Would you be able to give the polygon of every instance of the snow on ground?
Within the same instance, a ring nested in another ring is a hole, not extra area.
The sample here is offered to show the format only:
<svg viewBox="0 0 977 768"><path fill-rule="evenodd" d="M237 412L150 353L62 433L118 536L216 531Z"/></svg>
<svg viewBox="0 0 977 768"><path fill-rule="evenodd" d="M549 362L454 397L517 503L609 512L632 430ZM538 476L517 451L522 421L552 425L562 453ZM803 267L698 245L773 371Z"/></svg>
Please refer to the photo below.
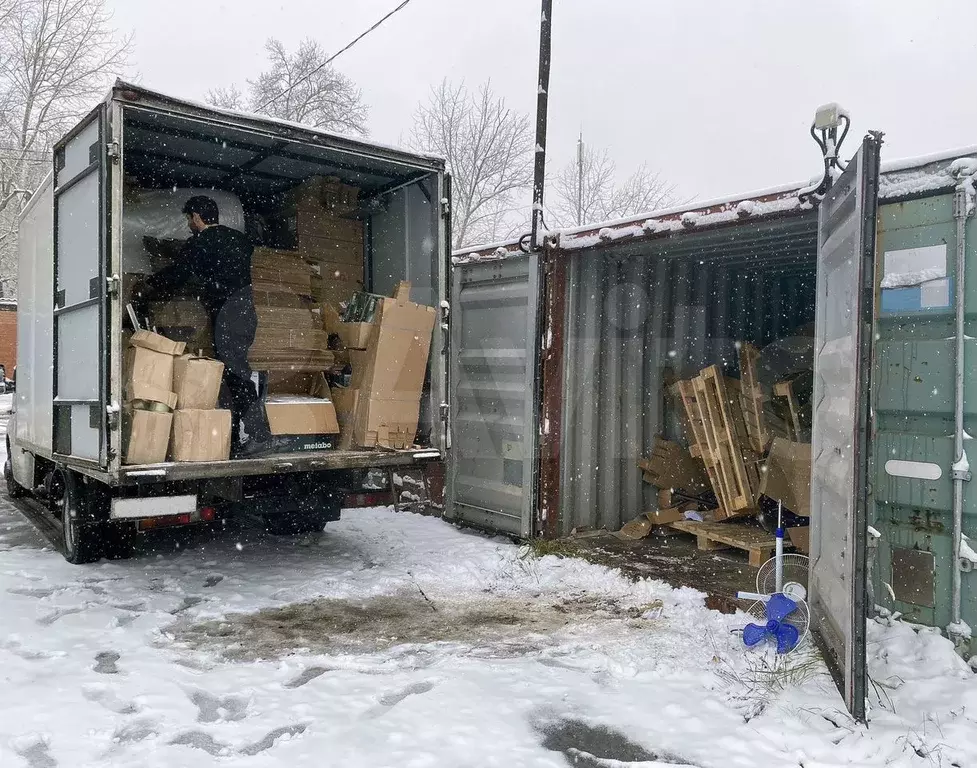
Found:
<svg viewBox="0 0 977 768"><path fill-rule="evenodd" d="M790 668L772 667L771 657L745 652L736 633L744 619L705 610L701 594L655 582L633 583L614 571L577 560L528 557L508 541L464 532L436 519L380 509L351 511L319 537L275 538L245 524L216 535L160 538L133 560L75 567L62 560L3 498L0 505L0 759L2 768L119 767L445 766L690 765L703 766L977 766L977 691L973 674L942 637L900 625L869 627L874 709L869 729L852 724L821 664L808 653L791 657ZM321 609L315 621L294 622L301 600ZM234 616L261 610L260 627Z"/></svg>

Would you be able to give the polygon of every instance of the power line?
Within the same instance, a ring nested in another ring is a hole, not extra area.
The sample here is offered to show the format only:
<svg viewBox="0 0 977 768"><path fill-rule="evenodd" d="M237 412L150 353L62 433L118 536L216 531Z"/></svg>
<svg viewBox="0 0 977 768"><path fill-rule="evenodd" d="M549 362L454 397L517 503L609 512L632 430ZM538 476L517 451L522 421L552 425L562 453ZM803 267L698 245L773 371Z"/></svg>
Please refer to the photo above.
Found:
<svg viewBox="0 0 977 768"><path fill-rule="evenodd" d="M331 57L298 80L283 91L254 108L253 112L260 112L274 102L287 95L299 85L327 66L342 54L350 49L366 36L374 31L390 18L407 6L412 0L405 0L392 10Z"/></svg>

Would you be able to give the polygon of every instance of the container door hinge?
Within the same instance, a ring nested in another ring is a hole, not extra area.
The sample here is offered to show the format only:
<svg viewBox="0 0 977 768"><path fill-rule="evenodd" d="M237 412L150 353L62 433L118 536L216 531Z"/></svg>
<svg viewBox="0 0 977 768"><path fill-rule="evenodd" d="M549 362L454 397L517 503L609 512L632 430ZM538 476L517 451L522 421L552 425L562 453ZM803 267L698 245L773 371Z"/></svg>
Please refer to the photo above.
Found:
<svg viewBox="0 0 977 768"><path fill-rule="evenodd" d="M440 412L441 420L446 423L448 422L450 412L449 403L440 403Z"/></svg>
<svg viewBox="0 0 977 768"><path fill-rule="evenodd" d="M951 469L951 479L955 481L956 480L961 480L969 483L972 479L972 474L970 470L964 469Z"/></svg>
<svg viewBox="0 0 977 768"><path fill-rule="evenodd" d="M120 157L120 146L118 141L112 141L107 144L107 155L109 159L111 159L114 164L118 164Z"/></svg>
<svg viewBox="0 0 977 768"><path fill-rule="evenodd" d="M451 212L451 206L449 198L442 198L440 202L441 202L441 213L442 217L446 217L450 216Z"/></svg>
<svg viewBox="0 0 977 768"><path fill-rule="evenodd" d="M118 275L113 275L106 278L106 291L108 296L114 296L118 294L120 287L121 281Z"/></svg>
<svg viewBox="0 0 977 768"><path fill-rule="evenodd" d="M113 403L107 405L106 410L108 419L108 426L110 430L114 430L118 429L119 425L121 409L118 403L113 402Z"/></svg>

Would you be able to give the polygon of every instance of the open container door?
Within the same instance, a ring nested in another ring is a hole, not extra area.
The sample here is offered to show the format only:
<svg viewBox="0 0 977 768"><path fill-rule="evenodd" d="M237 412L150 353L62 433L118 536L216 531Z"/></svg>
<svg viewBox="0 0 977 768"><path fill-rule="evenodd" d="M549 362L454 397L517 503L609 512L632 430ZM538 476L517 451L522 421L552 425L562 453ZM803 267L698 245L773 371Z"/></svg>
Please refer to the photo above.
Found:
<svg viewBox="0 0 977 768"><path fill-rule="evenodd" d="M865 715L866 675L866 599L867 479L870 375L872 362L876 225L881 136L868 135L851 163L825 196L819 211L814 399L812 448L810 588L811 628L853 717L861 721Z"/></svg>
<svg viewBox="0 0 977 768"><path fill-rule="evenodd" d="M522 537L531 537L535 490L538 325L539 288L538 259L534 254L504 259L455 265L452 274L450 348L450 445L448 454L447 517L499 532Z"/></svg>
<svg viewBox="0 0 977 768"><path fill-rule="evenodd" d="M54 331L53 453L79 462L103 468L107 465L106 430L107 426L106 387L107 354L105 257L107 242L105 192L107 181L107 126L105 105L101 105L54 147Z"/></svg>

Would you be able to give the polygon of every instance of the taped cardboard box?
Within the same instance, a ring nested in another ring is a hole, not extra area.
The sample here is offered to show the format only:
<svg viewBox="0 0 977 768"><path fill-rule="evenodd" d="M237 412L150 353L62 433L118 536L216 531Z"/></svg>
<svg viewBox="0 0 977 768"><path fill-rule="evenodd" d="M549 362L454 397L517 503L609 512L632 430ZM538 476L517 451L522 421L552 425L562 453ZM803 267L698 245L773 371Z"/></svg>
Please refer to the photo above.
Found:
<svg viewBox="0 0 977 768"><path fill-rule="evenodd" d="M173 415L172 434L170 449L172 460L176 462L201 462L227 460L230 456L231 430L231 412L227 410L207 410L191 409L175 411Z"/></svg>
<svg viewBox="0 0 977 768"><path fill-rule="evenodd" d="M416 436L420 406L419 399L402 401L378 399L365 396L361 390L350 388L332 388L332 398L341 432L339 447L345 450L353 448L382 448L401 450L411 447Z"/></svg>
<svg viewBox="0 0 977 768"><path fill-rule="evenodd" d="M340 431L335 408L331 400L330 390L324 374L272 372L268 374L266 381L267 393L265 399L266 412L272 434L276 436L295 435L338 435Z"/></svg>
<svg viewBox="0 0 977 768"><path fill-rule="evenodd" d="M127 400L135 399L132 393L135 384L145 385L163 391L173 391L173 366L175 356L182 354L185 348L185 343L175 342L161 335L149 331L141 330L133 333L129 339L125 358L124 395Z"/></svg>
<svg viewBox="0 0 977 768"><path fill-rule="evenodd" d="M276 436L289 435L330 435L339 434L340 430L334 405L331 400L305 395L271 395L266 400L265 405L268 422L272 434Z"/></svg>
<svg viewBox="0 0 977 768"><path fill-rule="evenodd" d="M126 405L123 410L123 426L124 464L158 464L166 461L174 415L168 411L153 411L134 408L130 405Z"/></svg>
<svg viewBox="0 0 977 768"><path fill-rule="evenodd" d="M224 363L213 359L191 355L183 355L174 360L173 387L177 397L177 409L215 409L218 402L224 369Z"/></svg>
<svg viewBox="0 0 977 768"><path fill-rule="evenodd" d="M138 404L147 403L160 404L170 411L174 410L177 405L177 393L162 389L141 381L132 381L129 387L129 401L136 404L136 407L143 407Z"/></svg>

